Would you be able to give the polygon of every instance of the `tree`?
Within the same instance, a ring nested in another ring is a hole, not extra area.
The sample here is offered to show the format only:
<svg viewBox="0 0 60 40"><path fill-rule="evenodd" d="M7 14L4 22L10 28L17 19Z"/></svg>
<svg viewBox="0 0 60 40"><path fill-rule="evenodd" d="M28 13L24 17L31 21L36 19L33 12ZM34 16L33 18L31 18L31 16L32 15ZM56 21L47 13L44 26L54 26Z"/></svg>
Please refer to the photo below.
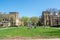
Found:
<svg viewBox="0 0 60 40"><path fill-rule="evenodd" d="M58 11L58 9L54 8L49 8L45 11L48 11L52 13L57 13Z"/></svg>
<svg viewBox="0 0 60 40"><path fill-rule="evenodd" d="M40 16L38 21L37 26L42 26L43 22L43 20L41 16Z"/></svg>
<svg viewBox="0 0 60 40"><path fill-rule="evenodd" d="M0 23L3 19L3 15L0 11Z"/></svg>
<svg viewBox="0 0 60 40"><path fill-rule="evenodd" d="M38 17L31 17L30 20L33 24L34 26L35 29L37 24L38 23L39 19Z"/></svg>
<svg viewBox="0 0 60 40"><path fill-rule="evenodd" d="M24 26L27 26L29 21L29 18L25 16L24 15L21 19L22 22L23 20Z"/></svg>

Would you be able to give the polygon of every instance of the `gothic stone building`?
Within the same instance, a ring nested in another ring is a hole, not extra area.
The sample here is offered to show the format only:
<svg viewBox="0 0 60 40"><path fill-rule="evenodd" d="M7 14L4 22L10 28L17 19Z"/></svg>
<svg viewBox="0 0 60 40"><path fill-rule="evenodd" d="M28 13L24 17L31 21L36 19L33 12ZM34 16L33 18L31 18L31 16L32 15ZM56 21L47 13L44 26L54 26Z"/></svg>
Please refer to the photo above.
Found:
<svg viewBox="0 0 60 40"><path fill-rule="evenodd" d="M43 11L42 14L42 24L45 26L53 26L60 25L60 12L56 13L51 13L47 11Z"/></svg>
<svg viewBox="0 0 60 40"><path fill-rule="evenodd" d="M2 27L9 26L19 26L19 21L18 12L9 12L9 14L7 14L0 12L0 26L4 26Z"/></svg>

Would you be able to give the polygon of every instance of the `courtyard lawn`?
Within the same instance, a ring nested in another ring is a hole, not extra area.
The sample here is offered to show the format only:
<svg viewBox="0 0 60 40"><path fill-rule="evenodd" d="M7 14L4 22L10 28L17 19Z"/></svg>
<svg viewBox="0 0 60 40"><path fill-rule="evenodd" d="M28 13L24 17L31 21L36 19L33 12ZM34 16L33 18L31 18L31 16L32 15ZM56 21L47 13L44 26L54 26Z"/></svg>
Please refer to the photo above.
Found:
<svg viewBox="0 0 60 40"><path fill-rule="evenodd" d="M10 28L0 28L0 38L4 38L17 37L39 37L44 38L42 37L47 38L53 38L51 37L57 38L55 37L60 38L60 28L47 27L37 27L36 29L32 28L33 29L28 29L25 27L12 27Z"/></svg>

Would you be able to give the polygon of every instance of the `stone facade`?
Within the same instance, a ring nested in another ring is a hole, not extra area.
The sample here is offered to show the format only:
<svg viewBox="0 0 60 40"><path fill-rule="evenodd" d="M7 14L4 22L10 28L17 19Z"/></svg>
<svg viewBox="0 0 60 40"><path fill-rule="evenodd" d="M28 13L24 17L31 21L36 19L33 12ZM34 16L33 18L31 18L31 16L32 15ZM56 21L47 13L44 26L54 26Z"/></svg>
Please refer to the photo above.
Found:
<svg viewBox="0 0 60 40"><path fill-rule="evenodd" d="M20 24L19 25L20 20L19 22L18 12L9 12L9 14L5 14L0 12L0 26L19 26Z"/></svg>
<svg viewBox="0 0 60 40"><path fill-rule="evenodd" d="M44 26L51 26L60 25L60 12L56 13L51 13L47 11L43 11L42 14L42 22Z"/></svg>

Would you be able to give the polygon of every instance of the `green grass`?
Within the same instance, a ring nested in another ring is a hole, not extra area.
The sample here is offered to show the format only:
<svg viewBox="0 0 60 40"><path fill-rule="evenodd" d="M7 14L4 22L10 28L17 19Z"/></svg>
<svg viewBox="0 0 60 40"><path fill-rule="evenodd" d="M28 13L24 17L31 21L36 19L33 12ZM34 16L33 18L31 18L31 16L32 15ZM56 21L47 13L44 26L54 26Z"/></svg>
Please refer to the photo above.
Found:
<svg viewBox="0 0 60 40"><path fill-rule="evenodd" d="M52 37L56 37L60 38L60 29L59 28L47 27L43 28L45 27L37 27L36 29L32 28L33 29L28 29L25 27L19 27L21 28L15 27L16 28L11 27L13 28L9 28L5 29L6 28L0 28L0 38L7 38L19 36L22 37L48 37L46 38Z"/></svg>

